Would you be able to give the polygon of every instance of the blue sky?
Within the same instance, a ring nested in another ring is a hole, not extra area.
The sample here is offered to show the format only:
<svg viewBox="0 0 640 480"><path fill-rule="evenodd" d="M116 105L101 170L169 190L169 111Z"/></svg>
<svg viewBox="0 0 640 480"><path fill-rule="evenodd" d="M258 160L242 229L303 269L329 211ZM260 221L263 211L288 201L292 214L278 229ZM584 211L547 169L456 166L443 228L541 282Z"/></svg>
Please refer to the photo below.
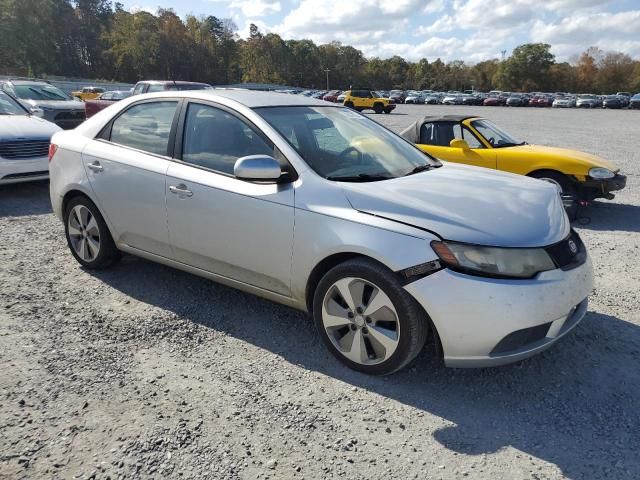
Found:
<svg viewBox="0 0 640 480"><path fill-rule="evenodd" d="M439 57L448 61L457 59L473 62L499 57L503 49L509 52L517 45L528 42L545 42L553 45L553 52L559 60L568 60L594 44L605 50L618 50L640 59L640 0L603 1L599 0L360 0L351 3L340 0L120 0L131 11L142 9L154 12L158 7L174 9L183 18L186 14L209 15L234 19L240 36L247 36L249 23L255 23L265 32L279 33L283 38L309 38L320 44L336 40L359 48L369 57L377 56L385 58L398 54L413 61L425 57L432 61Z"/></svg>

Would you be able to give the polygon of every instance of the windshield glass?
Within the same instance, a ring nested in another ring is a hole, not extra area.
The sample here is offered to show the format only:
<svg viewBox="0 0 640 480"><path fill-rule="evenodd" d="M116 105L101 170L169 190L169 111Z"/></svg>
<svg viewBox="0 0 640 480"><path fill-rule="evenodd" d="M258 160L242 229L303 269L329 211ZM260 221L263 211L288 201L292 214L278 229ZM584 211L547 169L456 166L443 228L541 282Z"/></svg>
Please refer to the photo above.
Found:
<svg viewBox="0 0 640 480"><path fill-rule="evenodd" d="M269 107L257 108L256 111L284 137L314 171L325 178L341 181L373 181L399 177L432 167L441 165L423 153L415 147L372 120L349 109L337 107L324 107L297 106L293 107Z"/></svg>
<svg viewBox="0 0 640 480"><path fill-rule="evenodd" d="M26 110L19 105L18 102L4 92L0 91L0 115L27 115Z"/></svg>
<svg viewBox="0 0 640 480"><path fill-rule="evenodd" d="M470 124L495 148L506 147L510 146L523 145L525 142L516 139L505 132L488 120L483 119L481 120L475 120Z"/></svg>
<svg viewBox="0 0 640 480"><path fill-rule="evenodd" d="M70 97L63 92L63 91L52 85L30 84L21 84L13 86L17 96L22 99L39 100L46 100L61 101L70 100Z"/></svg>

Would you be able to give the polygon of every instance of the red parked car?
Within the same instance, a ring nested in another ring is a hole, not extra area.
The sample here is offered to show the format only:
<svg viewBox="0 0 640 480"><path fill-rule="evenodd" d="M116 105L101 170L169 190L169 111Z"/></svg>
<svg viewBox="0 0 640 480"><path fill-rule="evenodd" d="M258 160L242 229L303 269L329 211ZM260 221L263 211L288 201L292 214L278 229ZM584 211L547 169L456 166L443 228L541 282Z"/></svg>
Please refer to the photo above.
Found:
<svg viewBox="0 0 640 480"><path fill-rule="evenodd" d="M322 100L331 102L336 103L337 101L337 97L343 92L339 90L333 90L323 95Z"/></svg>
<svg viewBox="0 0 640 480"><path fill-rule="evenodd" d="M499 98L496 96L490 96L485 99L484 98L483 105L486 106L499 106L500 104Z"/></svg>
<svg viewBox="0 0 640 480"><path fill-rule="evenodd" d="M529 104L530 106L539 107L551 107L554 100L550 97L545 95L536 95L530 100Z"/></svg>
<svg viewBox="0 0 640 480"><path fill-rule="evenodd" d="M95 99L85 101L85 112L86 118L89 118L99 111L116 102L130 96L132 92L128 91L108 91L103 93Z"/></svg>

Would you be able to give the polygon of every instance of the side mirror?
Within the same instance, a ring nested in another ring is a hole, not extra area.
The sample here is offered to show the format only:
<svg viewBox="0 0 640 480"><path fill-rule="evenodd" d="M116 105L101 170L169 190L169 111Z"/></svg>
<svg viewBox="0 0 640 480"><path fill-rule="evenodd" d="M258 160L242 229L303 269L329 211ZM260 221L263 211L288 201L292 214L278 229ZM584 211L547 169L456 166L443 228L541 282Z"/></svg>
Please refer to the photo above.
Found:
<svg viewBox="0 0 640 480"><path fill-rule="evenodd" d="M247 180L277 181L281 177L282 171L280 165L277 160L272 157L265 155L252 155L238 158L234 165L234 174L236 178Z"/></svg>
<svg viewBox="0 0 640 480"><path fill-rule="evenodd" d="M43 118L44 116L44 112L41 108L37 107L30 107L29 110L29 114L34 116L36 117Z"/></svg>
<svg viewBox="0 0 640 480"><path fill-rule="evenodd" d="M465 150L469 150L470 148L468 144L465 140L456 138L455 138L449 142L451 143L449 144L451 148L459 148Z"/></svg>

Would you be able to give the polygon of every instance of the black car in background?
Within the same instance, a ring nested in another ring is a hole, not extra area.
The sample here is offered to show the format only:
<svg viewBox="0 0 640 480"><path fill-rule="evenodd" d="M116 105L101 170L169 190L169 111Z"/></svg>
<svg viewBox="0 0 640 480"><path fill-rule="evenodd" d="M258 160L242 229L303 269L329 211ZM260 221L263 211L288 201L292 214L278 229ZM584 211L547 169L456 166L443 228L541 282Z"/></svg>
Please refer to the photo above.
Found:
<svg viewBox="0 0 640 480"><path fill-rule="evenodd" d="M617 95L609 95L605 97L602 103L602 108L615 109L620 109L625 107L626 103L622 97Z"/></svg>
<svg viewBox="0 0 640 480"><path fill-rule="evenodd" d="M506 99L505 106L528 106L529 102L529 98L527 95L519 93L513 93Z"/></svg>
<svg viewBox="0 0 640 480"><path fill-rule="evenodd" d="M629 108L634 109L640 109L640 93L638 93L631 97L629 104Z"/></svg>

